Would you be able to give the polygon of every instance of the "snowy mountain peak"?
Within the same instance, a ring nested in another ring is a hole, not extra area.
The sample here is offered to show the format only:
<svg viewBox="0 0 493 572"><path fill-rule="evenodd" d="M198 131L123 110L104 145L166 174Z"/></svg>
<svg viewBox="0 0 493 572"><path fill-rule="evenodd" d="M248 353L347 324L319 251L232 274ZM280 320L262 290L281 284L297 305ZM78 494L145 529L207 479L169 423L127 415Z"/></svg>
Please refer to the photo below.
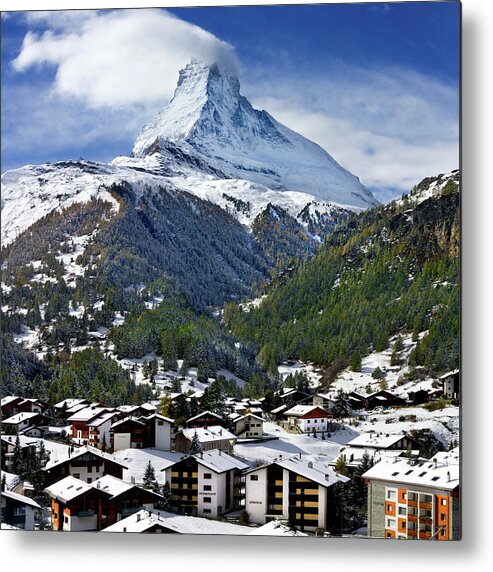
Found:
<svg viewBox="0 0 493 572"><path fill-rule="evenodd" d="M133 149L134 158L142 158L156 153L169 154L170 144L177 145L189 156L206 163L231 178L247 180L264 185L274 190L309 193L316 200L335 202L340 205L361 208L376 206L378 202L356 177L342 167L321 147L278 122L267 111L255 109L240 92L240 84L235 72L222 66L194 61L180 71L177 87L173 98L167 107L142 129L135 142Z"/></svg>

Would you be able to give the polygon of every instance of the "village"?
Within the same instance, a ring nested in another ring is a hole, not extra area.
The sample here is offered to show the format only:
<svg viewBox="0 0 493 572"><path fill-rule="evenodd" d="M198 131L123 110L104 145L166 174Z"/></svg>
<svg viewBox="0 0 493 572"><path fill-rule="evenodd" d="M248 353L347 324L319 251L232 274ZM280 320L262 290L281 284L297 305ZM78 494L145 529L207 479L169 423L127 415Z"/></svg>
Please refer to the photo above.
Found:
<svg viewBox="0 0 493 572"><path fill-rule="evenodd" d="M393 389L379 389L368 393L358 390L320 392L313 388L281 387L271 399L225 398L220 412L207 410L206 391L167 392L159 399L136 405L110 407L84 399L66 399L52 406L40 400L11 396L2 397L1 476L2 529L160 533L313 536L356 536L403 539L452 540L460 538L459 438L437 440L430 431L413 429L436 423L442 413L442 425L448 428L458 417L460 371L456 370L440 377L438 386L415 390L405 398ZM193 401L194 416L174 418L164 414L169 411L189 411Z"/></svg>

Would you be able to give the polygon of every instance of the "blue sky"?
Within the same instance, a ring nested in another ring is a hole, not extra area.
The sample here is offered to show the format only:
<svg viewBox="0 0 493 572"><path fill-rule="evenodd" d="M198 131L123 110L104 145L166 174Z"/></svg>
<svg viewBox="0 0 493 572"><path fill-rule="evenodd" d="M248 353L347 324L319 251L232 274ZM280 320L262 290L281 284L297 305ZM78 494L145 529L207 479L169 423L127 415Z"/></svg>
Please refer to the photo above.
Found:
<svg viewBox="0 0 493 572"><path fill-rule="evenodd" d="M27 164L81 157L109 162L115 156L129 153L138 130L171 99L179 69L192 57L227 58L236 61L243 90L255 106L264 108L282 122L317 142L383 199L409 189L421 178L458 167L459 4L455 2L388 3L200 8L100 12L16 13L2 18L2 171Z"/></svg>

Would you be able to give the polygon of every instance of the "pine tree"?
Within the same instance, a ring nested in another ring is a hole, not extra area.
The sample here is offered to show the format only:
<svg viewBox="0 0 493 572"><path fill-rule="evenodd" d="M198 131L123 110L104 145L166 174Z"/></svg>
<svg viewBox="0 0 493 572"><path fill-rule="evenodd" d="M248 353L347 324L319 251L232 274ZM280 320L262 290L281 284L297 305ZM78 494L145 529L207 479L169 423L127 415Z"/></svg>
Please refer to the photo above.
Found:
<svg viewBox="0 0 493 572"><path fill-rule="evenodd" d="M150 460L149 460L145 470L143 482L144 487L153 490L156 482L155 470Z"/></svg>
<svg viewBox="0 0 493 572"><path fill-rule="evenodd" d="M162 489L162 495L163 497L162 506L164 510L169 510L171 507L172 494L170 485L168 481L166 481Z"/></svg>
<svg viewBox="0 0 493 572"><path fill-rule="evenodd" d="M351 370L355 372L360 372L362 367L362 360L360 351L357 349L352 353L349 364Z"/></svg>
<svg viewBox="0 0 493 572"><path fill-rule="evenodd" d="M193 436L191 442L189 449L189 454L194 455L200 454L202 452L202 448L197 432L195 431Z"/></svg>
<svg viewBox="0 0 493 572"><path fill-rule="evenodd" d="M23 474L25 465L21 448L19 435L17 435L13 451L12 462L12 469L14 473L20 476Z"/></svg>

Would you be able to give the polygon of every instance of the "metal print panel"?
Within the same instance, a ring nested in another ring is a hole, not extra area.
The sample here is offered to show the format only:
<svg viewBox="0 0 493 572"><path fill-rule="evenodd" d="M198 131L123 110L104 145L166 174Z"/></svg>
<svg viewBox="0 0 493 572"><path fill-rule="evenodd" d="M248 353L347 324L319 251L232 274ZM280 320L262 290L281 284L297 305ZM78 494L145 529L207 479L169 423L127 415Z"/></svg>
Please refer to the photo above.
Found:
<svg viewBox="0 0 493 572"><path fill-rule="evenodd" d="M460 10L459 2L371 3L2 13L2 208L1 529L76 532L350 537L445 541L460 540L460 186L459 153Z"/></svg>

